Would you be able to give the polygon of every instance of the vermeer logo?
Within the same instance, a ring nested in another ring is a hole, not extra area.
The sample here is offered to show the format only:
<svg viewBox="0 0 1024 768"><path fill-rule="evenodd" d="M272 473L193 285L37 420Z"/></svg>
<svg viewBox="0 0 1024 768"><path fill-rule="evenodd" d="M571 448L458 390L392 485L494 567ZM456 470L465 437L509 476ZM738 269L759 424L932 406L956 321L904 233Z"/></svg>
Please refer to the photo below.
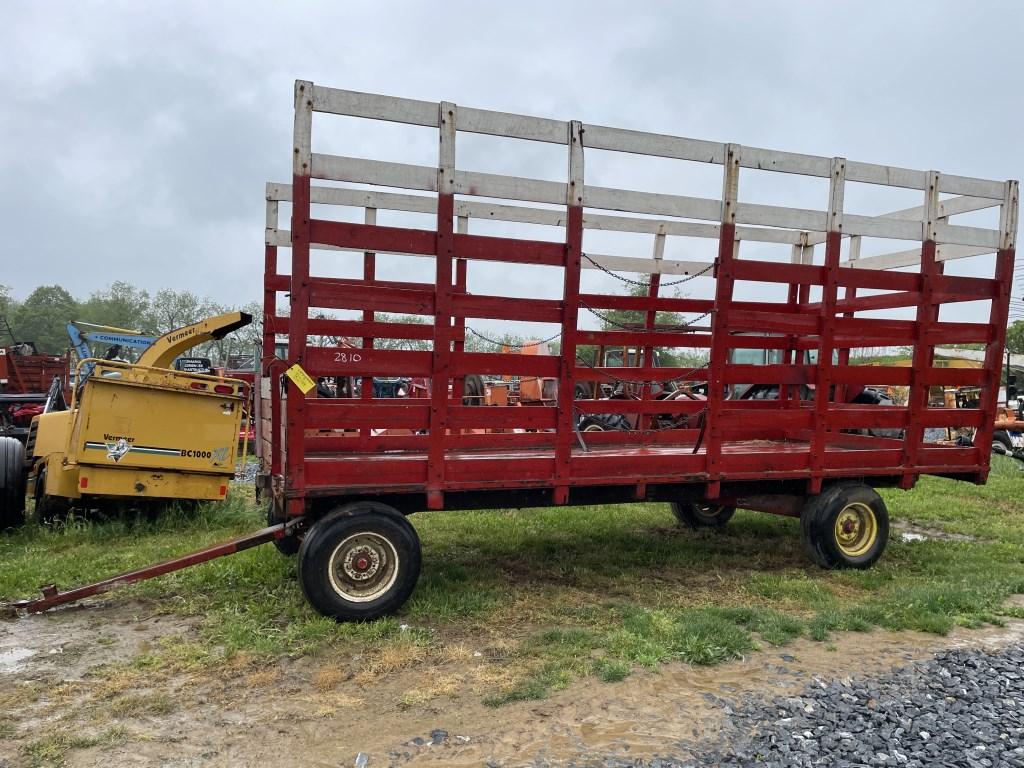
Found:
<svg viewBox="0 0 1024 768"><path fill-rule="evenodd" d="M127 435L116 435L105 433L104 436L104 441L108 443L116 443L120 441L123 441L130 444L135 442L135 438Z"/></svg>
<svg viewBox="0 0 1024 768"><path fill-rule="evenodd" d="M106 445L107 449L107 458L112 459L115 463L120 461L131 449L128 440L122 437L113 442L107 441ZM105 434L105 438L110 437Z"/></svg>
<svg viewBox="0 0 1024 768"><path fill-rule="evenodd" d="M214 461L218 462L222 462L226 460L228 456L229 450L228 446L221 448L217 448L212 451L212 457Z"/></svg>

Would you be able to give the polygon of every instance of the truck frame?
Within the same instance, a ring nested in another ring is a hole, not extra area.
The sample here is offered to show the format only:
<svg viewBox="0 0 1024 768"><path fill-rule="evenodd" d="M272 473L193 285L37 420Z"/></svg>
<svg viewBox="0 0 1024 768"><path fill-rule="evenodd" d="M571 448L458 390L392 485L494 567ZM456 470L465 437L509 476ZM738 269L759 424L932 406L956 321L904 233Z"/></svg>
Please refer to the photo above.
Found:
<svg viewBox="0 0 1024 768"><path fill-rule="evenodd" d="M305 594L321 612L342 619L372 618L397 609L414 588L420 557L418 540L404 516L423 510L669 501L690 524L719 524L737 507L802 517L807 552L824 567L867 567L879 557L889 531L884 504L873 487L911 488L921 474L985 483L1014 263L1019 184L800 154L334 89L299 80L295 88L293 179L268 185L258 490L269 500L270 522L304 518L305 527L292 529ZM440 148L436 167L317 153L311 140L314 113L436 129ZM710 199L587 184L583 162L590 151L655 157L721 167L721 196ZM467 133L564 147L568 173L559 182L462 170L456 163L456 137ZM465 351L467 324L481 319L555 324L562 345L558 355L513 355ZM462 403L462 381L470 374L557 377L556 407L476 407ZM311 376L410 376L430 379L429 399L380 400L365 385L359 398L308 397L284 375L301 370ZM479 262L548 267L559 273L560 299L473 294L467 290L467 273ZM813 208L758 204L741 200L742 178L753 172L827 179L828 194ZM579 433L579 413L690 413L689 428ZM846 211L843 200L852 183L911 190L918 205L874 216ZM652 255L601 255L584 251L584 234L591 229L648 234ZM580 276L588 269L645 275L647 296L613 295L583 291ZM434 261L434 279L425 283L379 279L377 262L392 255L417 256ZM586 365L575 353L580 345L641 347L641 364L628 369ZM935 344L985 344L985 369L947 369L932 365ZM574 382L609 380L642 384L642 400L574 399ZM907 406L882 408L845 402L846 387L909 386ZM653 367L652 350L674 346L707 349L708 365L685 371ZM929 386L980 386L978 409L928 408ZM471 234L474 219L538 225L556 233L550 240ZM912 367L856 365L850 354L862 347L913 347ZM654 400L647 385L673 378L707 382L707 399ZM708 237L718 244L714 260L694 261L665 258L667 240ZM968 426L978 429L977 448L924 444L925 427ZM585 329L581 317L619 309L644 312L644 328ZM730 383L777 382L785 395L771 401L728 400ZM311 270L311 252L331 250L335 262L362 266L360 278L325 277ZM732 348L780 349L783 363L757 366L729 362ZM661 294L665 283L693 278L714 284L709 299ZM739 282L783 285L783 301L745 300L736 293ZM423 229L377 223L378 212L430 214L435 225ZM951 218L978 211L998 212L997 228L952 223ZM946 318L962 302L985 302L982 322ZM312 334L361 339L361 349L311 346ZM362 224L315 216L314 207L362 211ZM949 261L986 255L969 277L946 273ZM380 349L378 339L417 339L430 351ZM786 259L758 259L757 244L788 245ZM687 328L659 326L657 311L688 314ZM861 256L871 242L906 241L905 249ZM274 358L275 337L288 335L288 360ZM898 429L899 439L861 434L866 427ZM377 313L425 316L427 323L396 322ZM279 203L291 206L290 230L279 228ZM906 320L872 316L902 307ZM813 385L815 400L800 400L801 385ZM278 298L287 294L288 313L278 313ZM804 363L806 350L816 350L817 365ZM323 312L351 311L348 317L323 318Z"/></svg>

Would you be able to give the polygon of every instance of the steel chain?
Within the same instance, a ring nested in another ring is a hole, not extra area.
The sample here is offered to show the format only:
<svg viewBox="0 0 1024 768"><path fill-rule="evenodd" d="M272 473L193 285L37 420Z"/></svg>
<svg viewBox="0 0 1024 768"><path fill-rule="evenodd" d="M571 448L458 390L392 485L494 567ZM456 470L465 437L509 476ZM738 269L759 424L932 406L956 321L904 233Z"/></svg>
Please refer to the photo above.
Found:
<svg viewBox="0 0 1024 768"><path fill-rule="evenodd" d="M640 287L649 287L649 281L639 281L628 278L610 270L597 262L585 253L580 253L584 258L599 270L625 283ZM715 267L716 261L712 261L707 267L691 275L688 275L678 280L662 283L660 283L660 287L668 287L683 284L705 274Z"/></svg>

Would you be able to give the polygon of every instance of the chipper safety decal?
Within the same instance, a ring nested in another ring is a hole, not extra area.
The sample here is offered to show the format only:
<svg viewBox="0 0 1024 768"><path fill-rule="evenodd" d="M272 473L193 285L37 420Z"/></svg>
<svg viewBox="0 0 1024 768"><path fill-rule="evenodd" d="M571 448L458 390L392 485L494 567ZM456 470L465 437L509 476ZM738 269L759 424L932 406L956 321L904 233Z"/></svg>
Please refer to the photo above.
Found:
<svg viewBox="0 0 1024 768"><path fill-rule="evenodd" d="M120 438L113 442L86 442L84 447L88 450L105 450L108 458L118 463L128 453L139 453L149 455L170 456L188 458L209 459L214 462L223 462L227 457L229 450L225 448L211 450L195 449L169 448L135 445L129 438Z"/></svg>

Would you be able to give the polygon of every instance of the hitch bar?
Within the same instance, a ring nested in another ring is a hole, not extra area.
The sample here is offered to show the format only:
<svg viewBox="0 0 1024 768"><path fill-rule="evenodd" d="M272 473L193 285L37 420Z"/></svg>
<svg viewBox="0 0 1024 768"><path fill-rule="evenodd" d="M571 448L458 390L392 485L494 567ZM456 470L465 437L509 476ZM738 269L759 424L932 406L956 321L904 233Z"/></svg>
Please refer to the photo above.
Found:
<svg viewBox="0 0 1024 768"><path fill-rule="evenodd" d="M54 584L42 586L42 597L14 602L0 607L0 614L12 617L24 613L38 613L53 607L77 601L84 598L104 593L125 585L152 578L235 553L290 535L305 520L300 517L253 532L232 540L165 561L123 573L107 579L60 592Z"/></svg>

